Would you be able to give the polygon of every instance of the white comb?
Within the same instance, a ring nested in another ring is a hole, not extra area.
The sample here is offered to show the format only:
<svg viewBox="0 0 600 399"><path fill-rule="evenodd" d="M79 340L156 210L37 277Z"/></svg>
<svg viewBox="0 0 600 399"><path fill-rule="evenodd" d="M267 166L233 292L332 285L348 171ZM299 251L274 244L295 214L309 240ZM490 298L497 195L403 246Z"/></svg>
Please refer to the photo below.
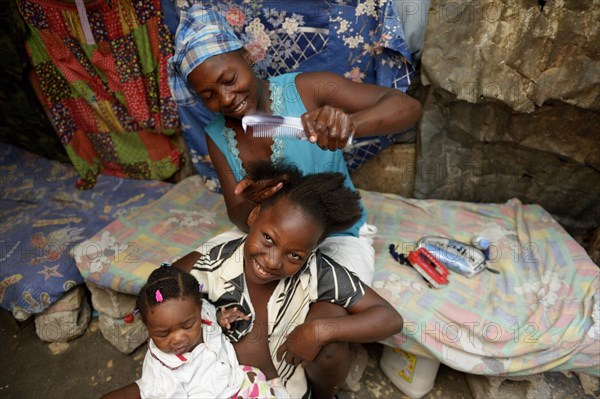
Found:
<svg viewBox="0 0 600 399"><path fill-rule="evenodd" d="M249 115L242 118L242 126L245 132L247 131L247 127L249 126L253 128L253 137L262 138L278 137L281 138L293 138L306 140L307 138L300 118L276 116L272 115Z"/></svg>
<svg viewBox="0 0 600 399"><path fill-rule="evenodd" d="M307 140L308 139L306 135L300 118L292 117L287 117L271 115L247 115L242 118L242 127L246 133L248 127L253 127L253 137L260 138L270 138L274 137L281 138L293 138L303 140ZM351 136L346 145L346 149L350 147L352 143L353 136Z"/></svg>

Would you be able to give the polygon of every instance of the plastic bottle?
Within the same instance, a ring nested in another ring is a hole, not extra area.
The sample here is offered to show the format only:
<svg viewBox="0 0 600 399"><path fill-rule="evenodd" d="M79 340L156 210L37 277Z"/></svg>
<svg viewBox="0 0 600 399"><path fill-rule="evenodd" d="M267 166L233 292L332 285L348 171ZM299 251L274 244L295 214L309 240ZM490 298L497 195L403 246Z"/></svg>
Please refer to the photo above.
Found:
<svg viewBox="0 0 600 399"><path fill-rule="evenodd" d="M479 235L472 238L471 242L473 246L481 250L487 260L489 260L489 256L490 244L489 240L485 237Z"/></svg>
<svg viewBox="0 0 600 399"><path fill-rule="evenodd" d="M428 358L419 356L406 352L399 348L393 348L385 345L380 361L380 367L384 374L390 379L393 384L407 396L414 399L421 398L431 391L434 385L440 364L438 360Z"/></svg>

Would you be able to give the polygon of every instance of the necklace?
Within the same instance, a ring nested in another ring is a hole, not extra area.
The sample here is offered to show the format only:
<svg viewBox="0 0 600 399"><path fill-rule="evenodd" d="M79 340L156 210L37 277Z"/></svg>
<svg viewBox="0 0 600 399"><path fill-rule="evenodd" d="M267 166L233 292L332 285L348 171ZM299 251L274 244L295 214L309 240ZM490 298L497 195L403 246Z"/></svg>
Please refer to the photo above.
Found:
<svg viewBox="0 0 600 399"><path fill-rule="evenodd" d="M233 154L236 164L237 170L241 170L245 176L247 174L242 164L239 154L238 144L235 131L232 128L225 126L223 130L223 134L226 138L229 151ZM283 101L283 87L276 85L272 85L269 83L270 96L271 102L270 107L272 114L280 116L284 113L285 109ZM271 147L271 154L270 159L273 164L275 164L283 162L285 155L285 139L274 137Z"/></svg>

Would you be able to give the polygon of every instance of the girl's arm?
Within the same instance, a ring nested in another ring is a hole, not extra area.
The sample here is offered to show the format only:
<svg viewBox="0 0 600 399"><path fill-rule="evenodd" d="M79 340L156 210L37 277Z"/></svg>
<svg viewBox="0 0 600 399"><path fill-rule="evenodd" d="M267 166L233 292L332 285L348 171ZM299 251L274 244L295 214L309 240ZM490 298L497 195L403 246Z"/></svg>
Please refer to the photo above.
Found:
<svg viewBox="0 0 600 399"><path fill-rule="evenodd" d="M337 342L375 342L389 337L401 331L403 327L403 317L393 308L391 304L369 287L365 286L365 294L361 300L353 306L347 308L350 315L336 318L315 320L320 329L331 332L324 339L324 343Z"/></svg>
<svg viewBox="0 0 600 399"><path fill-rule="evenodd" d="M278 348L277 355L280 359L284 355L287 362L291 364L301 363L305 366L316 357L323 346L333 342L351 342L362 343L379 341L400 332L403 326L403 320L400 314L385 300L370 288L365 286L365 294L359 302L351 307L347 308L350 314L346 316L318 319L305 322L294 329L288 336L285 342Z"/></svg>
<svg viewBox="0 0 600 399"><path fill-rule="evenodd" d="M315 137L321 147L324 142L327 147L327 140L337 143L341 137L345 139L337 148L343 148L351 133L356 137L363 137L399 133L413 125L419 120L422 114L421 104L415 99L396 89L371 84L354 82L339 75L328 72L308 72L297 75L296 84L302 100L308 112L302 116L305 125L308 129L308 134Z"/></svg>
<svg viewBox="0 0 600 399"><path fill-rule="evenodd" d="M140 393L139 386L135 382L130 384L116 390L103 395L101 399L141 399L141 395Z"/></svg>

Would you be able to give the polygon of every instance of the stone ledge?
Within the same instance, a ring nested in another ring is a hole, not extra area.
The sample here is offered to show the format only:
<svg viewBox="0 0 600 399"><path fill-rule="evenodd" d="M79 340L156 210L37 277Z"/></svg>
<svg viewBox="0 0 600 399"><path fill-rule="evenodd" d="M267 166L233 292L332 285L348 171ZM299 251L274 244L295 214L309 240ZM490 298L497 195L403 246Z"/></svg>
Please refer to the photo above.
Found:
<svg viewBox="0 0 600 399"><path fill-rule="evenodd" d="M520 399L524 398L531 399L550 399L551 395L550 388L544 379L544 374L539 374L524 376L520 376L502 377L465 374L468 383L474 398L479 399L499 398L508 399Z"/></svg>
<svg viewBox="0 0 600 399"><path fill-rule="evenodd" d="M36 333L41 340L49 342L64 342L82 335L86 330L91 318L91 308L84 296L85 288L81 285L71 290L63 297L43 312L35 316L35 321Z"/></svg>

